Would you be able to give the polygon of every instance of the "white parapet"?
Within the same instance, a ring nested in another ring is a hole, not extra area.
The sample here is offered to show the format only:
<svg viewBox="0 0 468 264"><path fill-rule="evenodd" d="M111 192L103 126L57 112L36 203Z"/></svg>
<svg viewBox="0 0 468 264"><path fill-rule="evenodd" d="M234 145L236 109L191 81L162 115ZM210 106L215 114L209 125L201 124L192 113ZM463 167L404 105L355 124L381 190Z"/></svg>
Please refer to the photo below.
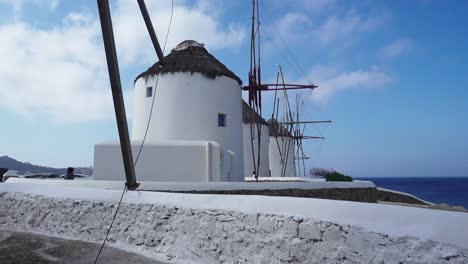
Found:
<svg viewBox="0 0 468 264"><path fill-rule="evenodd" d="M369 181L337 182L328 182L319 179L315 180L297 177L288 178L289 177L272 178L279 181L265 181L271 177L259 178L259 182L255 182L255 178L246 178L246 182L168 182L140 181L138 177L139 186L139 190L154 191L171 191L175 192L194 191L215 191L238 190L280 190L295 189L306 190L329 189L348 189L371 188L376 188L375 184ZM113 180L101 180L97 181L93 180L81 180L77 179L71 181L60 179L47 179L49 180L39 179L10 178L4 183L23 184L46 185L55 185L59 186L58 188L64 187L87 188L114 190L120 190L125 184L125 179ZM287 181L287 179L292 179L295 178L296 181L291 180Z"/></svg>
<svg viewBox="0 0 468 264"><path fill-rule="evenodd" d="M237 156L232 152L227 150L217 143L208 141L166 141L162 142L157 142L145 143L143 147L137 163L135 169L138 181L199 182L222 181L233 181L236 170L235 161ZM125 176L120 145L118 142L103 142L95 145L94 156L94 180L124 180ZM141 145L141 141L132 141L131 146L134 160L136 159Z"/></svg>

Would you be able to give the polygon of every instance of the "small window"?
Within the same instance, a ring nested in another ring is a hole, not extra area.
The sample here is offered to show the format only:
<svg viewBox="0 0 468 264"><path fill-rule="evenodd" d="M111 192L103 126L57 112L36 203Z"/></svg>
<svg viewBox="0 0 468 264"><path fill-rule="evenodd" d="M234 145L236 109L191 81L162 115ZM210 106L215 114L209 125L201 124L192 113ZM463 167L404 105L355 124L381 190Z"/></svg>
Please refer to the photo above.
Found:
<svg viewBox="0 0 468 264"><path fill-rule="evenodd" d="M218 127L226 127L226 114L220 113L218 113Z"/></svg>
<svg viewBox="0 0 468 264"><path fill-rule="evenodd" d="M146 97L152 97L153 93L153 87L147 87L146 90Z"/></svg>

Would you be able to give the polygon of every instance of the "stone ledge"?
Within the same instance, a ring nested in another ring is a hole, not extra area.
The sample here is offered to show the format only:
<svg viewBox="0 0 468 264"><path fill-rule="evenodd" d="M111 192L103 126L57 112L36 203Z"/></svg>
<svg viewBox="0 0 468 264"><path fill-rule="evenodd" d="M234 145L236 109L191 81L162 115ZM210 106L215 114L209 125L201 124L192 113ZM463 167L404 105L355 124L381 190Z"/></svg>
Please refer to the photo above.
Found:
<svg viewBox="0 0 468 264"><path fill-rule="evenodd" d="M377 192L376 188L329 188L327 189L271 189L251 190L247 189L229 190L210 190L200 191L196 190L190 191L161 191L164 192L184 193L205 194L213 194L248 195L282 196L310 198L315 198L361 202L376 203L377 201Z"/></svg>
<svg viewBox="0 0 468 264"><path fill-rule="evenodd" d="M382 190L381 189L377 189L376 191L377 195L377 200L387 202L392 202L409 204L422 205L430 205L427 203L423 202L423 201L407 195L400 193Z"/></svg>
<svg viewBox="0 0 468 264"><path fill-rule="evenodd" d="M142 251L165 255L174 262L213 263L384 263L468 263L468 251L440 243L409 237L390 237L384 234L366 231L356 226L338 224L307 218L281 216L269 214L249 214L225 210L211 210L180 208L156 204L139 204L123 203L109 238L110 244L137 247ZM36 232L53 236L66 237L94 242L102 241L116 207L116 202L109 202L56 198L20 193L0 193L0 228Z"/></svg>

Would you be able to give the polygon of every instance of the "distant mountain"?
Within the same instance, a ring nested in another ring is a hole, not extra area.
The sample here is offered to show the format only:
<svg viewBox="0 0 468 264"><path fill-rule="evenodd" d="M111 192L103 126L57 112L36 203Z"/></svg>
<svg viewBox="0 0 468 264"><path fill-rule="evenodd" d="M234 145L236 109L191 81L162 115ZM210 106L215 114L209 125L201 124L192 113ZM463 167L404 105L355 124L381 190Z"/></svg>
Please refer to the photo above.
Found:
<svg viewBox="0 0 468 264"><path fill-rule="evenodd" d="M18 174L23 175L35 173L55 173L60 175L66 173L66 168L55 168L37 165L34 165L28 162L22 162L14 159L8 156L0 156L0 168L6 168L12 170L17 170ZM77 174L89 175L90 177L93 173L93 167L75 167L74 173Z"/></svg>

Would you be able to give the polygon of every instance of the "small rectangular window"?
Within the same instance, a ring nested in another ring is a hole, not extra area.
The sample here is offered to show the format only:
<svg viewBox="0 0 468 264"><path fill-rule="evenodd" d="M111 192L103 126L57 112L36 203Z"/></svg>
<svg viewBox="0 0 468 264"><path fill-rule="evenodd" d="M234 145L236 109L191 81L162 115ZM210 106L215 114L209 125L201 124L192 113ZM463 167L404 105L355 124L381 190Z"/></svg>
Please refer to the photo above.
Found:
<svg viewBox="0 0 468 264"><path fill-rule="evenodd" d="M226 127L226 114L220 113L218 113L218 127Z"/></svg>
<svg viewBox="0 0 468 264"><path fill-rule="evenodd" d="M146 90L146 97L152 97L153 93L153 87L147 87Z"/></svg>

